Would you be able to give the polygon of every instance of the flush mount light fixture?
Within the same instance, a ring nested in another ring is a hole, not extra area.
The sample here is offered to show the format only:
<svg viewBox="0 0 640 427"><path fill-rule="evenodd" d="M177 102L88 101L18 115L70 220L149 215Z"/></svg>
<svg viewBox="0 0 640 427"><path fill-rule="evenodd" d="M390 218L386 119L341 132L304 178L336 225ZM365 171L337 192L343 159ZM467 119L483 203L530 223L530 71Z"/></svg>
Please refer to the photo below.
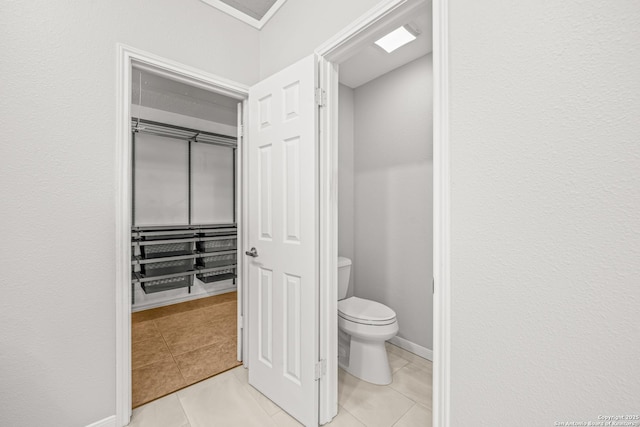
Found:
<svg viewBox="0 0 640 427"><path fill-rule="evenodd" d="M398 28L376 41L375 40L375 44L382 48L388 53L390 53L402 46L416 39L418 34L418 32L406 25L405 25Z"/></svg>

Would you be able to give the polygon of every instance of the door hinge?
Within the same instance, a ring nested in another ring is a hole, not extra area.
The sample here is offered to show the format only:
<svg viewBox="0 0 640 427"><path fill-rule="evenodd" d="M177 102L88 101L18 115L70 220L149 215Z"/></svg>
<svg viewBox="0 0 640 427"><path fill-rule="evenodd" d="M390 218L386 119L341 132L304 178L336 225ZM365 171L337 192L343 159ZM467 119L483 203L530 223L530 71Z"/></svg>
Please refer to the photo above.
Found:
<svg viewBox="0 0 640 427"><path fill-rule="evenodd" d="M243 329L244 327L244 320L243 316L239 316L239 319L238 320L240 329Z"/></svg>
<svg viewBox="0 0 640 427"><path fill-rule="evenodd" d="M238 124L238 137L243 137L244 135L244 127L241 123L239 126Z"/></svg>
<svg viewBox="0 0 640 427"><path fill-rule="evenodd" d="M319 380L320 378L326 374L326 360L322 359L320 361L316 363L315 370L315 380Z"/></svg>
<svg viewBox="0 0 640 427"><path fill-rule="evenodd" d="M321 88L316 88L315 93L315 100L316 104L320 107L325 107L326 105L326 91Z"/></svg>

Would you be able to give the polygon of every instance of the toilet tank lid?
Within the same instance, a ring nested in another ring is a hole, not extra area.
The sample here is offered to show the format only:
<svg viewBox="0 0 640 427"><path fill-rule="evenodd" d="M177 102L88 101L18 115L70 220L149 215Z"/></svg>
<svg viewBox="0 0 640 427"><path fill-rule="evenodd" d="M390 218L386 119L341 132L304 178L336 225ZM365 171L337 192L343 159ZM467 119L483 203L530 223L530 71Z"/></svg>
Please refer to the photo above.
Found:
<svg viewBox="0 0 640 427"><path fill-rule="evenodd" d="M344 257L339 256L338 259L338 268L349 266L352 264L351 259Z"/></svg>

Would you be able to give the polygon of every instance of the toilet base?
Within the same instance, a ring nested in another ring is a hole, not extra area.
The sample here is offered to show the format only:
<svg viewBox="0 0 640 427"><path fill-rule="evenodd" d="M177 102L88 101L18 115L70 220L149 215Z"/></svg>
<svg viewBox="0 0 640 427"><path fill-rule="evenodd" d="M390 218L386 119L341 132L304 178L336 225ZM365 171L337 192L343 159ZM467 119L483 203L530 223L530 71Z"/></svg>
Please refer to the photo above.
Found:
<svg viewBox="0 0 640 427"><path fill-rule="evenodd" d="M392 375L385 345L385 341L381 341L363 340L351 335L349 350L348 365L343 365L343 363L339 363L342 368L352 375L358 378L371 383L379 385L389 385L392 381Z"/></svg>

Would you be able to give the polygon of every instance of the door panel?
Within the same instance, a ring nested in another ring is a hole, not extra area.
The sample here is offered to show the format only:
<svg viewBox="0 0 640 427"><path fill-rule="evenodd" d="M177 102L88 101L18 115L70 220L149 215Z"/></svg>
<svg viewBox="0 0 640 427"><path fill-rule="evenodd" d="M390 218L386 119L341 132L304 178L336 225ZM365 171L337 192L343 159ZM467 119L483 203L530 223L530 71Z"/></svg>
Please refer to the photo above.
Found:
<svg viewBox="0 0 640 427"><path fill-rule="evenodd" d="M250 89L248 154L249 158L249 248L256 247L258 257L245 257L249 265L249 383L306 426L316 426L318 419L318 385L315 379L315 367L318 360L318 321L317 208L318 204L317 169L317 107L314 99L317 82L317 58L310 56L257 84Z"/></svg>

